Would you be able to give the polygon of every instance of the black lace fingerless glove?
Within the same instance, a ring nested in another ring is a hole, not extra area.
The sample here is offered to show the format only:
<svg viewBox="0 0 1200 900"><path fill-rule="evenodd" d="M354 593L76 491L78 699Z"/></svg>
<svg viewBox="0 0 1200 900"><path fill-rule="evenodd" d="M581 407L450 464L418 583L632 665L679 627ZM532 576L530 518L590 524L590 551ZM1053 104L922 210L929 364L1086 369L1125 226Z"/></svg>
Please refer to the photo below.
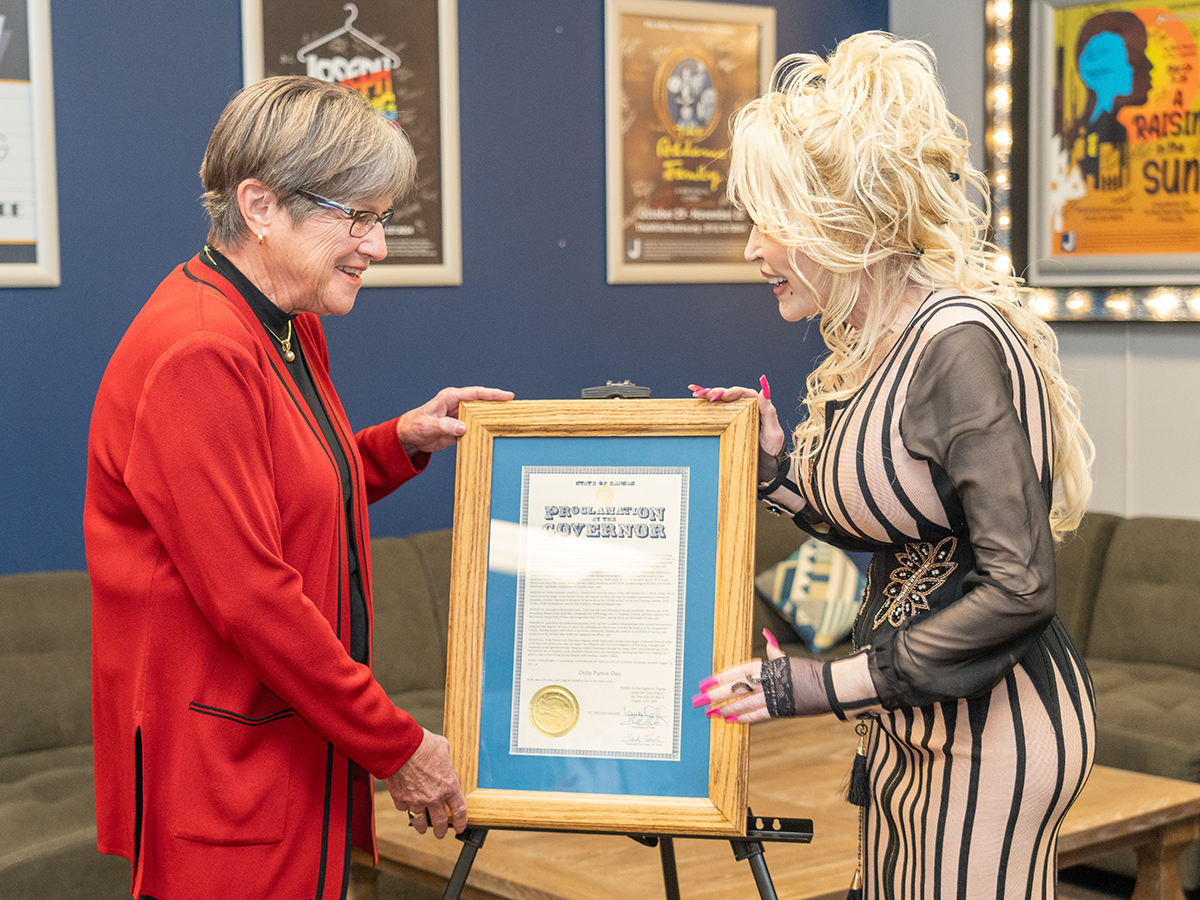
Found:
<svg viewBox="0 0 1200 900"><path fill-rule="evenodd" d="M771 717L795 716L796 712L791 669L789 660L787 656L764 661L761 670L761 685L767 710Z"/></svg>
<svg viewBox="0 0 1200 900"><path fill-rule="evenodd" d="M778 489L789 474L791 460L785 443L780 451L773 456L766 452L760 444L758 458L758 497L762 499L768 496Z"/></svg>
<svg viewBox="0 0 1200 900"><path fill-rule="evenodd" d="M767 712L772 717L782 717L816 715L828 712L832 709L824 684L822 674L823 666L819 661L801 657L783 657L765 660L761 667L761 685Z"/></svg>

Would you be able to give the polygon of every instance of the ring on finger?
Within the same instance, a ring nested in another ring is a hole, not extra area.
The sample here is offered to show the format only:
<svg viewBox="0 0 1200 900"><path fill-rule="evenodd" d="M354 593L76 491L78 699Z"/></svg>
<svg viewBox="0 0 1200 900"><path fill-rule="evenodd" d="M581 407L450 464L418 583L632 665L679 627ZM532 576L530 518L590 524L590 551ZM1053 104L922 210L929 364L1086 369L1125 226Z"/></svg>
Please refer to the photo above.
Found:
<svg viewBox="0 0 1200 900"><path fill-rule="evenodd" d="M730 686L730 692L735 693L741 690L747 693L753 693L753 688L747 680L743 679L733 682Z"/></svg>

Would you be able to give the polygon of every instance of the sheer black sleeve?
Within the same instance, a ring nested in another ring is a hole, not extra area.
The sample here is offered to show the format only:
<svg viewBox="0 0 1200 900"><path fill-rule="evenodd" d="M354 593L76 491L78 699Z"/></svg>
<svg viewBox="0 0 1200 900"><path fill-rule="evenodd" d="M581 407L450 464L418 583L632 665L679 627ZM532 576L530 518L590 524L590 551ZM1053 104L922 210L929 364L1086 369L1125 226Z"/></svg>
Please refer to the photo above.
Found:
<svg viewBox="0 0 1200 900"><path fill-rule="evenodd" d="M965 324L948 329L930 340L914 372L900 424L901 435L910 454L935 466L935 479L949 484L958 498L977 566L963 581L963 595L944 609L879 634L871 648L871 673L885 705L920 705L985 693L1006 676L1045 630L1055 613L1053 540L1049 526L1047 488L1035 466L1028 435L1013 402L1012 376L998 339L983 325Z"/></svg>

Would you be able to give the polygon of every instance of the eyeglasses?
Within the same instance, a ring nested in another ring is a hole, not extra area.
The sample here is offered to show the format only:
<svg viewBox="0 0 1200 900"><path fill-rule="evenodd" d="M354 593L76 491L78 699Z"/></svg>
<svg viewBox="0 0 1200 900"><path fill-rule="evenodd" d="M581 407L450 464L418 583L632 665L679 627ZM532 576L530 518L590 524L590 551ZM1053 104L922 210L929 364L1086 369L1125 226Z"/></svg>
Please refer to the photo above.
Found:
<svg viewBox="0 0 1200 900"><path fill-rule="evenodd" d="M376 222L385 227L393 215L393 210L389 209L380 214L367 210L356 210L345 205L305 190L297 190L296 194L301 196L320 206L340 212L351 218L350 235L357 238L365 237L374 227Z"/></svg>

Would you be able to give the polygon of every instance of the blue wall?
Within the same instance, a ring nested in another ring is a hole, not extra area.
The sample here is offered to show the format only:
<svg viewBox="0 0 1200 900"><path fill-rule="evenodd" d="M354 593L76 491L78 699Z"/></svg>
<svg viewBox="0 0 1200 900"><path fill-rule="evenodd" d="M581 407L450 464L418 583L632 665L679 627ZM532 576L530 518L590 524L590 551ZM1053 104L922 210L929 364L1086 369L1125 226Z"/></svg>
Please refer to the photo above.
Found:
<svg viewBox="0 0 1200 900"><path fill-rule="evenodd" d="M754 384L766 372L779 408L794 425L804 377L821 345L815 327L783 323L767 285L605 285L603 0L459 0L459 28L464 277L461 288L363 289L350 316L325 320L335 381L353 422L366 426L418 405L446 384L480 383L509 388L525 399L574 398L584 386L625 378L650 386L657 397L687 397L686 384ZM133 316L166 272L198 250L207 231L197 170L211 129L228 98L241 86L238 0L188 4L139 2L121 7L84 0L52 0L62 278L59 289L0 289L0 572L85 567L81 525L89 411L106 362ZM887 26L887 0L777 0L778 51L826 51L851 32ZM374 534L402 534L451 524L454 451L442 451L424 475L372 508Z"/></svg>

